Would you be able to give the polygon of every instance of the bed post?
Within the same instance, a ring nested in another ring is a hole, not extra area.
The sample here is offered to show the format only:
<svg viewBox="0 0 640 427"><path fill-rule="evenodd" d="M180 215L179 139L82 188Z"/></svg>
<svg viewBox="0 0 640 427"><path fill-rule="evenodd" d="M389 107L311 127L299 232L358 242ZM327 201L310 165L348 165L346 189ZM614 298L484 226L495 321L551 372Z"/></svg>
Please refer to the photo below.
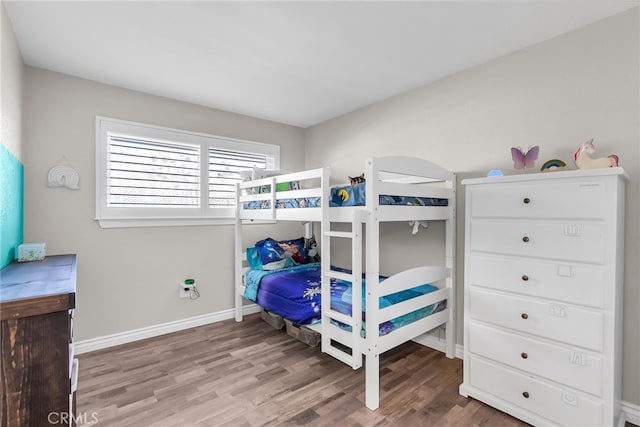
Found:
<svg viewBox="0 0 640 427"><path fill-rule="evenodd" d="M367 315L366 324L366 341L365 398L366 407L372 410L378 409L379 404L379 350L378 346L379 334L378 317L379 301L379 224L377 215L379 203L379 199L375 193L378 171L374 169L373 159L369 158L366 162L365 169L365 175L369 181L366 187L366 199L373 208L367 212L368 216L366 220L366 311Z"/></svg>
<svg viewBox="0 0 640 427"><path fill-rule="evenodd" d="M240 203L239 199L240 195L240 191L239 184L236 184L236 201L235 224L235 239L234 262L234 299L235 319L238 323L243 320L242 301L241 289L242 285L242 221L240 217Z"/></svg>
<svg viewBox="0 0 640 427"><path fill-rule="evenodd" d="M456 318L456 272L456 225L455 221L456 215L456 192L457 186L455 174L452 174L451 183L452 196L449 200L450 210L450 216L445 222L445 266L450 269L450 277L446 279L446 285L450 290L451 296L448 302L449 308L449 314L445 329L445 336L446 340L445 351L446 356L451 359L455 358L455 352L456 344L455 340Z"/></svg>
<svg viewBox="0 0 640 427"><path fill-rule="evenodd" d="M326 167L321 170L321 186L322 190L321 209L320 234L321 266L321 305L322 309L321 318L321 350L326 353L331 346L329 327L330 318L326 316L324 310L330 308L330 278L328 275L331 269L331 264L330 259L331 253L329 232L331 228L330 223L329 207L330 193L330 169Z"/></svg>

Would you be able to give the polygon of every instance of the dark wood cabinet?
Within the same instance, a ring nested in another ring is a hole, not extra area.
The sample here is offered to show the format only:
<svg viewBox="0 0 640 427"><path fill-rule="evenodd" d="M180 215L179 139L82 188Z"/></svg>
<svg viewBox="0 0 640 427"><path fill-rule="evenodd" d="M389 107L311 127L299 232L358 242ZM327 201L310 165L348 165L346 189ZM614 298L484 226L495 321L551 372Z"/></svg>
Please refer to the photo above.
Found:
<svg viewBox="0 0 640 427"><path fill-rule="evenodd" d="M48 256L45 260L25 263L12 263L0 272L0 318L1 352L0 378L1 382L0 426L26 426L71 425L73 418L74 392L72 388L74 370L72 337L73 311L75 307L76 255Z"/></svg>

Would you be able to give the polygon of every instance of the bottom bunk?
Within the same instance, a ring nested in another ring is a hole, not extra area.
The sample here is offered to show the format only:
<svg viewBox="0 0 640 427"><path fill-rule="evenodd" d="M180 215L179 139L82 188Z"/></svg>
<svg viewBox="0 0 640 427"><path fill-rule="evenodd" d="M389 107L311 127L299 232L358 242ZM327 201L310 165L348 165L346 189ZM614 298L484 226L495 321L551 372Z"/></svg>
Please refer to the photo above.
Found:
<svg viewBox="0 0 640 427"><path fill-rule="evenodd" d="M245 288L243 297L256 303L270 313L274 313L298 325L314 325L321 321L321 263L310 263L272 271L262 270L248 270L245 274ZM447 308L447 297L442 299L407 313L380 323L378 330L381 337L433 314L441 312ZM352 316L352 284L341 279L331 278L331 308L340 313ZM424 284L391 294L379 298L379 308L383 309L408 300L442 290L430 284ZM338 321L331 321L335 326L350 333L351 327ZM366 318L366 311L363 308L361 336L365 338ZM365 307L366 283L363 278L362 306ZM338 339L344 345L349 345L348 339ZM334 268L334 271L349 272L344 269ZM382 282L387 277L381 277Z"/></svg>
<svg viewBox="0 0 640 427"><path fill-rule="evenodd" d="M243 297L286 319L288 328L312 329L320 333L322 351L358 370L365 361L366 405L369 409L377 409L379 402L379 355L440 326L446 326L446 357L453 358L454 303L450 268L441 266L424 266L403 271L387 278L371 273L363 275L330 266L326 259L322 263L314 262L294 266L293 258L306 263L303 239L277 242L271 238L256 243L256 248L247 249L246 260L249 267L242 276L245 282L236 284L236 320L241 321L241 301ZM288 256L281 257L284 250Z"/></svg>

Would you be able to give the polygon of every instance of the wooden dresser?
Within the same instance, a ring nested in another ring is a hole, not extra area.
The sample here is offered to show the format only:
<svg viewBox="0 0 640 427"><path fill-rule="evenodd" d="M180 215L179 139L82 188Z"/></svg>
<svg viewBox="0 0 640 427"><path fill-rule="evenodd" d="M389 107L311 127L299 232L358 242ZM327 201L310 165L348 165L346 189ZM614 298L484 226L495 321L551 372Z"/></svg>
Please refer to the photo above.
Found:
<svg viewBox="0 0 640 427"><path fill-rule="evenodd" d="M539 173L465 180L461 183L466 186L466 228L464 292L464 378L459 392L464 396L470 396L534 425L608 426L625 423L620 409L621 385L624 212L626 173L620 168Z"/></svg>
<svg viewBox="0 0 640 427"><path fill-rule="evenodd" d="M47 256L43 261L10 264L0 272L0 298L1 338L2 345L0 377L1 383L0 426L25 426L72 425L75 401L74 386L77 382L77 361L73 357L73 311L75 307L76 265L76 255Z"/></svg>

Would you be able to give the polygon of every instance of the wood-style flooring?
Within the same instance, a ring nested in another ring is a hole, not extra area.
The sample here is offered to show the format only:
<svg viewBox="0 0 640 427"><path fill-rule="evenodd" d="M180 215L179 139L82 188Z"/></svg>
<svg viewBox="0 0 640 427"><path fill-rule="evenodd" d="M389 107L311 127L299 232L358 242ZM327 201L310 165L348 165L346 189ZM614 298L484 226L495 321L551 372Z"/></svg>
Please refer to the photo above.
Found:
<svg viewBox="0 0 640 427"><path fill-rule="evenodd" d="M449 360L441 353L411 342L402 345L381 356L381 396L379 410L371 411L364 406L364 369L355 371L315 347L310 347L271 327L256 314L248 316L240 323L230 320L81 355L76 414L81 425L114 426L297 426L522 426L526 424L477 401L459 396L458 387L462 380L462 360Z"/></svg>

